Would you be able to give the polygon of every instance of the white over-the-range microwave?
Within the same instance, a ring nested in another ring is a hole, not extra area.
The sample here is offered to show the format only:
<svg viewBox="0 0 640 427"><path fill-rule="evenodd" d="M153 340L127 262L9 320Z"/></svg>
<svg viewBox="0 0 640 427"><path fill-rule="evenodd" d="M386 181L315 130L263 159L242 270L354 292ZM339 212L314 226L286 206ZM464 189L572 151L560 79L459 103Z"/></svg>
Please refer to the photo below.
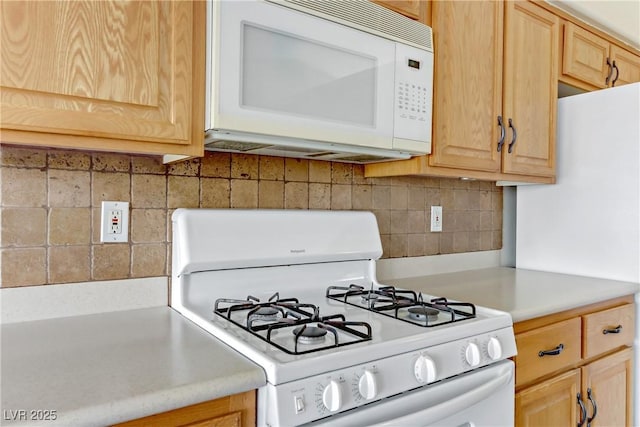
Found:
<svg viewBox="0 0 640 427"><path fill-rule="evenodd" d="M432 33L429 27L366 0L213 0L208 2L207 51L207 99L205 149L210 150L361 163L404 158L431 152L433 61Z"/></svg>

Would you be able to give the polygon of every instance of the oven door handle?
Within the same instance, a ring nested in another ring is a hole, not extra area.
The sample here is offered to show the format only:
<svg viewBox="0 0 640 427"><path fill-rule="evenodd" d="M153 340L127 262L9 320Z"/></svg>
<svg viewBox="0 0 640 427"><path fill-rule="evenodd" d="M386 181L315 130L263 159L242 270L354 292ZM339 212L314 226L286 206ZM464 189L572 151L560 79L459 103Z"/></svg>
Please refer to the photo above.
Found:
<svg viewBox="0 0 640 427"><path fill-rule="evenodd" d="M470 407L486 399L494 394L494 392L509 383L513 374L511 370L507 370L496 377L473 389L454 398L435 406L431 407L400 417L396 417L392 420L370 425L377 427L389 427L401 425L423 425L427 419L434 422L450 416Z"/></svg>

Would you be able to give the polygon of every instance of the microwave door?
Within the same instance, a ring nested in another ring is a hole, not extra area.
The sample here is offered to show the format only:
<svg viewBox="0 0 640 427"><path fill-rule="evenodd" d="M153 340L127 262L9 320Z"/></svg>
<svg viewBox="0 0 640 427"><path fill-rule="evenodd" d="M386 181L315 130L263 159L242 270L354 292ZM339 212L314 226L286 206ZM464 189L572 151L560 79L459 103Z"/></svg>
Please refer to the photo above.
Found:
<svg viewBox="0 0 640 427"><path fill-rule="evenodd" d="M395 43L345 26L272 3L251 1L219 1L218 18L218 75L213 89L216 96L212 123L214 128L277 135L286 135L298 138L388 148L392 146L393 123Z"/></svg>

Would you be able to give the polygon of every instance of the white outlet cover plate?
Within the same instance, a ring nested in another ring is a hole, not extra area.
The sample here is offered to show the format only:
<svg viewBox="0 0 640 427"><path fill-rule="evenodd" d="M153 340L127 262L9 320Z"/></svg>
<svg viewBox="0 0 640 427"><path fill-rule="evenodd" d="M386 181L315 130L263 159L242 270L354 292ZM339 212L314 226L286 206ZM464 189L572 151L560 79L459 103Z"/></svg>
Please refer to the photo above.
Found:
<svg viewBox="0 0 640 427"><path fill-rule="evenodd" d="M442 206L431 206L431 223L430 232L442 232Z"/></svg>
<svg viewBox="0 0 640 427"><path fill-rule="evenodd" d="M128 242L129 218L129 202L115 201L103 201L101 204L101 228L100 241L104 243L111 243ZM111 231L111 213L115 211L120 212L120 233L115 233Z"/></svg>

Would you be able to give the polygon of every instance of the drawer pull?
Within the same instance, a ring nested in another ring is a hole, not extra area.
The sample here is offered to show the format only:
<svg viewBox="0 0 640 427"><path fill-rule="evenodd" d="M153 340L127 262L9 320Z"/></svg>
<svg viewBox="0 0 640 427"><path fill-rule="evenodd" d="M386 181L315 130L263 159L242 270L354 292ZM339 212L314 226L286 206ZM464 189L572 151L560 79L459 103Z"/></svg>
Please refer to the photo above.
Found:
<svg viewBox="0 0 640 427"><path fill-rule="evenodd" d="M622 329L622 325L618 325L618 326L612 329L605 329L603 330L603 334L616 334L620 333Z"/></svg>
<svg viewBox="0 0 640 427"><path fill-rule="evenodd" d="M564 349L564 345L561 343L555 348L551 350L539 351L538 356L541 357L546 356L544 355L550 356L559 355L562 351Z"/></svg>

